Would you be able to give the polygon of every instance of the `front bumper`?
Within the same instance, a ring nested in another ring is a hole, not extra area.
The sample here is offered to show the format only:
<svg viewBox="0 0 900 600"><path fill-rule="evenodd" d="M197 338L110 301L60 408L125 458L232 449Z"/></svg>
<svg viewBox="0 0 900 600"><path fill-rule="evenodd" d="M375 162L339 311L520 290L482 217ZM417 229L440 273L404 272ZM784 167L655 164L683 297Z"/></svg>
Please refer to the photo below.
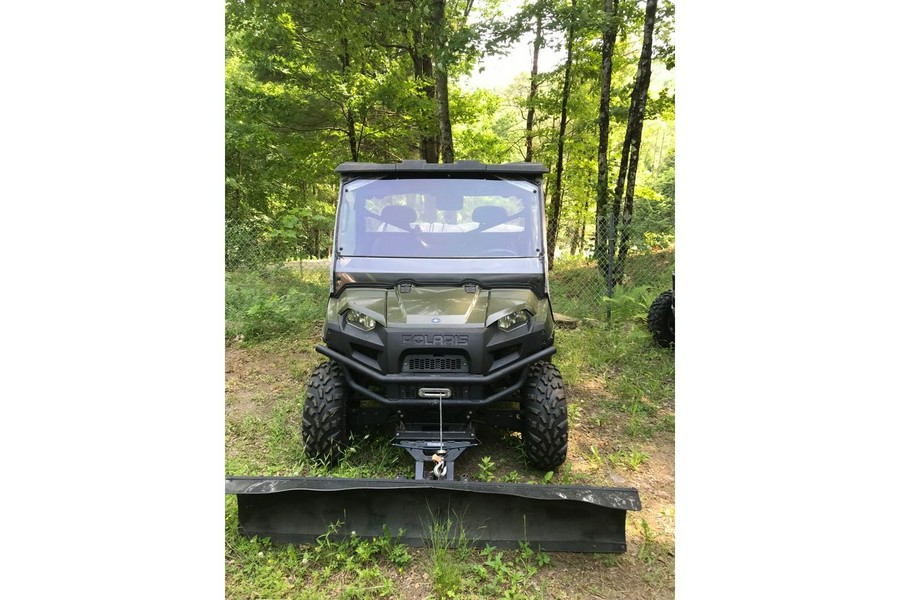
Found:
<svg viewBox="0 0 900 600"><path fill-rule="evenodd" d="M518 375L511 384L485 398L449 398L439 401L445 407L483 407L502 399L518 391L524 383L528 366L534 363L548 358L557 351L553 345L517 360L485 375L440 373L422 374L394 373L384 374L322 345L316 345L316 351L335 361L339 362L344 366L348 385L355 391L386 406L395 407L438 407L439 400L425 399L390 398L360 384L356 379L359 376L388 388L393 385L421 384L425 387L463 385L478 385L483 386L499 383L512 376Z"/></svg>

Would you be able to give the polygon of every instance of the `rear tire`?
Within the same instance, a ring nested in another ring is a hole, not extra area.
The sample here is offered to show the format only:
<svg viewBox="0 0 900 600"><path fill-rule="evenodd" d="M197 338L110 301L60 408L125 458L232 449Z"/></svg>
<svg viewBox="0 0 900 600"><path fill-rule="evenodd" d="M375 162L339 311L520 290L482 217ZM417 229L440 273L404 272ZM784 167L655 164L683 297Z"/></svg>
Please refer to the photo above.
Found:
<svg viewBox="0 0 900 600"><path fill-rule="evenodd" d="M307 456L323 460L330 464L337 461L348 441L347 401L346 382L342 365L334 361L327 361L317 366L312 375L307 390L306 399L303 407L302 434Z"/></svg>
<svg viewBox="0 0 900 600"><path fill-rule="evenodd" d="M521 406L523 426L522 437L527 461L536 468L543 470L553 470L566 461L568 433L567 410L564 386L561 374L555 366L547 362L539 362L529 366Z"/></svg>
<svg viewBox="0 0 900 600"><path fill-rule="evenodd" d="M647 321L648 327L653 336L655 342L662 347L669 347L675 343L675 316L672 307L674 299L674 292L670 290L659 295L651 305L648 312Z"/></svg>

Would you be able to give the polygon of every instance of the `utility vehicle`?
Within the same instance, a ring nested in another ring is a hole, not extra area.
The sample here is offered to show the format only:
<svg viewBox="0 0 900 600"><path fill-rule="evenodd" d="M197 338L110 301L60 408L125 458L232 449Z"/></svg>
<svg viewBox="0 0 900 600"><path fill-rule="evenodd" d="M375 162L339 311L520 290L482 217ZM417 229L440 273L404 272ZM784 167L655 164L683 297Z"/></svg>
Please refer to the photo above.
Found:
<svg viewBox="0 0 900 600"><path fill-rule="evenodd" d="M549 295L540 182L545 166L527 163L488 166L474 160L438 165L406 160L398 165L342 164L336 169L342 176L336 226L332 284L323 336L326 344L315 349L329 358L313 372L304 404L303 435L308 455L335 460L346 443L350 428L375 423L396 423L398 444L410 451L417 460L417 478L423 477L425 459L436 462L431 477L453 477L453 461L460 451L476 443L475 424L487 424L521 432L527 462L544 471L555 469L566 460L568 428L565 392L561 374L550 361L554 348L554 324Z"/></svg>
<svg viewBox="0 0 900 600"><path fill-rule="evenodd" d="M335 522L362 537L382 535L384 527L404 532L404 542L414 545L428 544L436 521L452 525L451 539L511 548L526 540L551 551L624 552L626 510L641 510L636 489L485 482L456 479L453 464L463 451L477 444L476 426L485 424L521 432L524 455L541 476L565 463L568 445L566 396L560 372L549 360L555 352L553 312L550 304L541 179L547 169L538 163L484 164L475 160L437 165L415 160L391 164L344 163L337 167L340 183L330 287L322 344L315 349L328 358L313 371L303 406L302 435L307 456L332 464L348 445L351 428L394 424L394 442L415 458L415 479L370 479L278 477L227 477L226 492L237 495L239 524L244 534L270 537L273 541L310 543Z"/></svg>

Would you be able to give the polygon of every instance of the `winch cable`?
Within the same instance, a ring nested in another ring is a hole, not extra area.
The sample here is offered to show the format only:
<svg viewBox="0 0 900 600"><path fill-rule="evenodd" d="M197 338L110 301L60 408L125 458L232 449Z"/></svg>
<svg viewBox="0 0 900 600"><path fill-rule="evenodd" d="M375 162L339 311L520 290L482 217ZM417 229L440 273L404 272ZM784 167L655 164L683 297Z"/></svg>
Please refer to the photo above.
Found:
<svg viewBox="0 0 900 600"><path fill-rule="evenodd" d="M439 407L439 448L434 458L436 463L433 472L437 479L442 479L446 476L447 470L447 466L444 457L446 455L446 451L444 447L443 436L442 400L443 400L444 395L443 391L438 393Z"/></svg>

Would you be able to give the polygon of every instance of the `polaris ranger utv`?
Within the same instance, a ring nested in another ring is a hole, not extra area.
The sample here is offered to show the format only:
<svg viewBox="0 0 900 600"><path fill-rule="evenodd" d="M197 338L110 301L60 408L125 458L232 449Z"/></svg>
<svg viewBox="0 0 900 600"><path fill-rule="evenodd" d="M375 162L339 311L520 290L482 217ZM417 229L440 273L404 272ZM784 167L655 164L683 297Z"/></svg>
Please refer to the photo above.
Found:
<svg viewBox="0 0 900 600"><path fill-rule="evenodd" d="M453 515L454 529L475 537L475 543L514 548L524 538L549 550L616 552L625 551L625 510L641 510L637 490L629 488L518 484L456 480L453 463L463 451L477 444L475 425L486 424L521 433L526 461L543 472L558 468L566 459L568 440L566 399L561 375L549 360L555 352L553 315L550 303L541 179L547 169L537 162L490 165L475 161L433 165L416 159L395 164L342 163L335 171L341 175L324 343L315 349L328 358L311 375L303 408L302 435L307 455L332 463L342 454L352 429L368 425L395 424L394 444L407 450L416 461L415 480L263 477L229 477L225 492L238 495L239 523L246 535L262 535L283 542L311 542L336 520L362 537L382 535L384 525L405 531L405 542L420 546L431 538L426 520Z"/></svg>
<svg viewBox="0 0 900 600"><path fill-rule="evenodd" d="M349 428L366 424L392 422L397 424L397 443L412 453L417 462L416 478L423 478L425 459L436 462L431 477L453 479L453 461L462 450L476 443L474 427L479 422L521 432L527 462L544 471L555 469L566 460L568 430L565 393L561 375L552 364L554 325L548 286L540 181L546 167L533 163L490 166L474 161L438 165L408 160L398 165L344 163L336 170L342 175L335 236L332 285L324 331L326 345L315 348L330 359L314 371L304 404L303 435L308 455L335 460L347 440Z"/></svg>

